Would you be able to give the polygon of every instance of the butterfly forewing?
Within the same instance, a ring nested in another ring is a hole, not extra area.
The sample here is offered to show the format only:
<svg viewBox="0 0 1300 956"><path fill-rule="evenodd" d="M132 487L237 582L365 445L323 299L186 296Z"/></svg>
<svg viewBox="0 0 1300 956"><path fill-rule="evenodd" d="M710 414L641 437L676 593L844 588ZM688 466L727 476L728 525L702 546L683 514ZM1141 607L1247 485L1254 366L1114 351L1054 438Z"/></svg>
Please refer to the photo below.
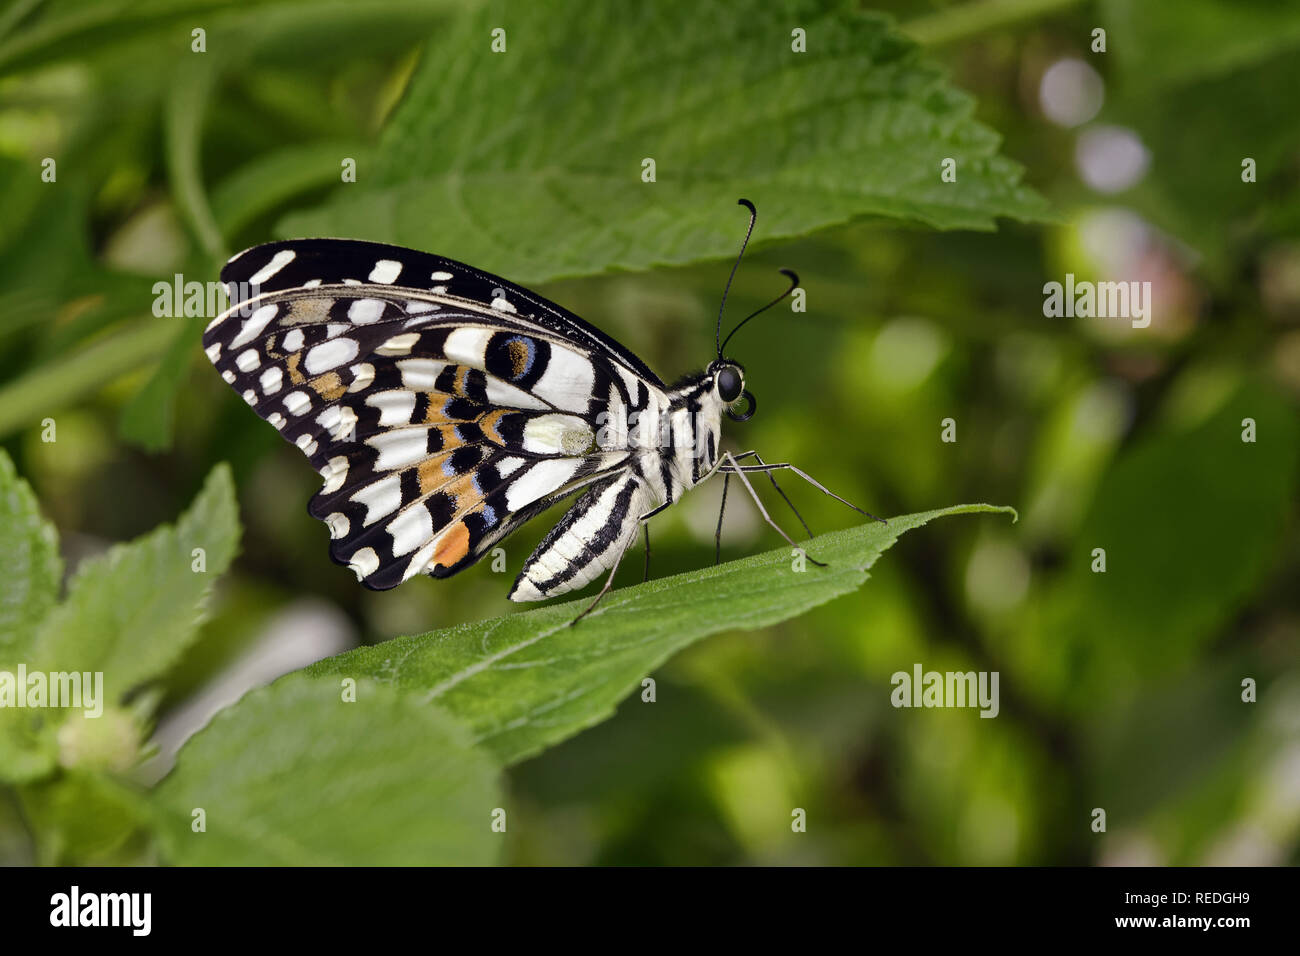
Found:
<svg viewBox="0 0 1300 956"><path fill-rule="evenodd" d="M579 317L534 292L499 277L451 259L398 246L354 240L326 239L301 239L269 243L249 249L231 259L222 270L221 282L247 292L255 289L266 295L314 285L355 284L409 288L437 295L448 295L468 303L476 303L502 314L525 316L540 329L587 351L602 353L651 385L663 388L663 382L633 353Z"/></svg>
<svg viewBox="0 0 1300 956"><path fill-rule="evenodd" d="M521 523L559 498L621 468L627 452L604 450L595 442L601 414L621 404L635 406L658 381L638 360L575 317L512 284L439 257L377 244L309 239L254 248L231 260L221 275L232 295L232 308L207 327L202 344L226 383L307 456L325 483L308 508L330 528L332 559L351 567L369 588L387 589L420 572L444 578L470 564Z"/></svg>

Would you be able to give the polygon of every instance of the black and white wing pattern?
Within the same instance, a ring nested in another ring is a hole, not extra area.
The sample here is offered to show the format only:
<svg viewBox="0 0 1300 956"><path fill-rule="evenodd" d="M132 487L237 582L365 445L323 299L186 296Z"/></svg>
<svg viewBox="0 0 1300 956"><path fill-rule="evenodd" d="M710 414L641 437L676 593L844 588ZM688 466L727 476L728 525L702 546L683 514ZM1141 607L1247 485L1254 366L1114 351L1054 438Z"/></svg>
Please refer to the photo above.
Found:
<svg viewBox="0 0 1300 956"><path fill-rule="evenodd" d="M530 517L580 488L592 486L567 516L561 537L584 519L612 525L610 506L622 503L618 542L597 526L582 546L623 544L629 511L650 499L629 469L629 451L602 447L595 439L604 420L654 405L665 386L640 360L581 319L523 288L449 259L398 247L351 240L310 239L265 244L238 254L221 272L233 304L206 328L202 346L221 376L257 413L304 453L325 481L308 510L329 526L332 560L350 567L370 589L388 589L420 573L446 578L470 565ZM511 597L535 600L585 584L590 575L557 559L556 541L542 543Z"/></svg>

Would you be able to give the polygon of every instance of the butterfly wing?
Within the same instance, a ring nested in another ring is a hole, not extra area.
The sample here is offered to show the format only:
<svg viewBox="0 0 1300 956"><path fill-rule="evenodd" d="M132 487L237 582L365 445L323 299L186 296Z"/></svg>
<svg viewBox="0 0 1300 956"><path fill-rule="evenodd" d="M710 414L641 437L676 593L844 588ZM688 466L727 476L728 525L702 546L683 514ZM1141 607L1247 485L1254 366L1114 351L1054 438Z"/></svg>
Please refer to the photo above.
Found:
<svg viewBox="0 0 1300 956"><path fill-rule="evenodd" d="M504 314L522 315L545 331L589 352L599 353L651 385L663 389L665 384L633 353L579 317L534 292L502 278L457 261L411 249L368 241L333 239L302 239L274 242L253 247L233 257L222 270L221 282L247 290L244 299L315 285L356 284L400 286L489 306Z"/></svg>
<svg viewBox="0 0 1300 956"><path fill-rule="evenodd" d="M603 451L595 441L602 413L637 404L638 391L656 387L608 346L594 329L518 288L480 273L477 280L500 292L487 303L451 293L446 260L398 248L350 241L310 240L254 248L236 257L222 272L234 304L205 330L204 350L222 376L258 413L305 453L325 482L308 509L331 529L331 558L352 568L365 586L385 590L421 572L444 578L466 567L533 515L570 493L626 467L627 451ZM427 289L405 284L418 273L428 276ZM480 295L482 288L465 283L464 292Z"/></svg>

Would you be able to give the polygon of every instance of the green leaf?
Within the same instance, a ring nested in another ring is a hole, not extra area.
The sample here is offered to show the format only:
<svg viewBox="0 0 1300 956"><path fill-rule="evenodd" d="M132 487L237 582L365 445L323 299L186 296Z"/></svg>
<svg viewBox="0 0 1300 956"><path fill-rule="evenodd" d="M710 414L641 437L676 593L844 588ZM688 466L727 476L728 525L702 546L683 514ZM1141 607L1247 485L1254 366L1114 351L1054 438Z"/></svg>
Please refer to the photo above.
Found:
<svg viewBox="0 0 1300 956"><path fill-rule="evenodd" d="M965 3L932 5L940 8L933 12L907 20L903 27L905 33L924 45L932 47L968 40L979 34L999 30L1006 32L1027 20L1035 20L1058 14L1067 8L1081 4L1084 0L971 0Z"/></svg>
<svg viewBox="0 0 1300 956"><path fill-rule="evenodd" d="M210 317L202 316L195 319L179 319L175 338L147 381L122 410L119 421L119 433L125 439L133 442L150 451L160 451L171 447L173 436L173 423L177 393L187 381L187 375L198 350L196 346L201 337L201 330Z"/></svg>
<svg viewBox="0 0 1300 956"><path fill-rule="evenodd" d="M8 181L0 190L0 208L13 208L13 218L0 229L0 335L48 321L61 302L94 289L102 271L89 254L84 226L90 191L75 180L59 189L33 193L24 186L30 183L40 184L38 167L0 158L0 177Z"/></svg>
<svg viewBox="0 0 1300 956"><path fill-rule="evenodd" d="M175 339L176 331L172 323L150 319L127 323L76 351L40 366L23 376L0 386L0 437L11 433L71 406L119 376L136 370L165 352Z"/></svg>
<svg viewBox="0 0 1300 956"><path fill-rule="evenodd" d="M0 659L6 662L23 654L35 634L37 626L57 600L62 573L62 562L59 555L57 534L53 526L43 519L31 487L17 475L13 462L0 448L0 555Z"/></svg>
<svg viewBox="0 0 1300 956"><path fill-rule="evenodd" d="M38 16L0 41L0 72L9 72L84 52L89 37L98 37L100 45L136 38L142 34L169 29L176 30L197 16L209 17L223 8L235 7L240 0L156 0L124 6L111 0L58 0L41 5ZM188 37L181 33L182 40L188 41Z"/></svg>
<svg viewBox="0 0 1300 956"><path fill-rule="evenodd" d="M1260 660L1240 653L1220 656L1173 681L1161 674L1144 687L1144 692L1107 707L1092 709L1084 725L1084 740L1097 792L1107 794L1107 811L1112 817L1135 822L1159 810L1183 793L1223 774L1223 764L1246 744L1262 724L1240 698L1242 676L1268 671ZM1237 777L1238 786L1249 786L1248 779Z"/></svg>
<svg viewBox="0 0 1300 956"><path fill-rule="evenodd" d="M49 734L42 734L38 712L13 708L5 708L0 711L0 780L10 783L22 783L39 779L51 773L56 766L57 758L55 742Z"/></svg>
<svg viewBox="0 0 1300 956"><path fill-rule="evenodd" d="M1232 263L1255 244L1267 241L1270 226L1265 213L1296 214L1300 201L1292 166L1295 147L1290 106L1276 98L1257 95L1260 89L1291 89L1300 83L1300 56L1284 56L1222 77L1209 78L1153 94L1138 90L1108 107L1107 118L1137 128L1153 154L1150 172L1125 198L1154 221L1206 257L1205 269L1224 283L1236 277ZM1256 162L1258 183L1242 182L1242 160L1248 157Z"/></svg>
<svg viewBox="0 0 1300 956"><path fill-rule="evenodd" d="M73 576L66 601L46 618L32 652L32 670L103 671L106 703L120 702L131 689L164 673L182 654L205 617L207 599L213 582L228 566L236 551L240 530L232 478L228 467L222 464L213 470L197 498L175 527L163 526L132 543L114 546L106 555L87 560ZM194 571L194 549L203 548L206 571Z"/></svg>
<svg viewBox="0 0 1300 956"><path fill-rule="evenodd" d="M371 161L370 147L357 142L332 141L282 147L253 159L223 180L212 192L212 207L220 232L231 236L288 199L301 193L327 186L339 181L342 158L352 157L363 167Z"/></svg>
<svg viewBox="0 0 1300 956"><path fill-rule="evenodd" d="M568 625L592 598L588 598L360 648L317 663L308 669L311 674L369 677L422 693L471 728L477 740L510 765L607 718L621 699L674 653L705 636L726 630L770 626L860 587L867 577L866 569L905 532L945 515L1015 511L980 503L900 517L818 537L808 544L808 553L829 566L794 570L790 547L616 591L574 628Z"/></svg>
<svg viewBox="0 0 1300 956"><path fill-rule="evenodd" d="M355 702L344 702L339 681L310 679L299 672L251 693L217 717L181 750L176 768L156 789L160 831L166 853L173 862L192 865L482 865L495 861L503 836L491 830L493 810L501 806L497 766L487 754L469 744L465 732L449 716L390 686L359 682ZM206 833L192 830L195 808L205 811Z"/></svg>
<svg viewBox="0 0 1300 956"><path fill-rule="evenodd" d="M174 74L164 110L165 154L172 193L177 207L207 255L217 261L226 257L224 240L212 212L203 184L200 155L203 122L217 77L217 69L206 56L196 60L192 58Z"/></svg>
<svg viewBox="0 0 1300 956"><path fill-rule="evenodd" d="M1203 257L1202 269L1224 286L1235 280L1242 267L1240 257L1266 243L1270 235L1290 236L1286 223L1300 216L1300 198L1294 174L1294 111L1286 98L1260 94L1262 90L1291 89L1300 83L1300 6L1264 0L1189 0L1175 5L1126 0L1107 0L1101 22L1109 24L1108 43L1119 64L1117 81L1108 86L1105 120L1134 128L1151 154L1151 167L1139 185L1124 196L1125 201ZM1242 163L1247 157L1255 161L1257 182L1242 182Z"/></svg>
<svg viewBox="0 0 1300 956"><path fill-rule="evenodd" d="M1192 427L1168 428L1129 448L1103 477L1075 540L1064 581L1043 596L1042 619L1021 634L1025 686L1039 689L1054 707L1066 702L1083 714L1093 713L1099 700L1122 700L1138 681L1179 677L1241 610L1266 577L1286 536L1300 470L1300 421L1295 404L1269 387L1251 383L1240 388L1207 418ZM1255 420L1257 441L1242 442L1243 419ZM1105 548L1106 572L1093 572L1094 548ZM1206 381L1187 381L1188 391L1206 393Z"/></svg>
<svg viewBox="0 0 1300 956"><path fill-rule="evenodd" d="M191 29L201 26L208 31L208 56L240 57L249 45L297 33L304 36L309 52L313 42L327 37L335 46L371 32L390 32L399 37L439 15L452 0L378 0L360 6L351 0L146 0L125 4L118 0L46 0L31 21L8 35L0 34L0 75L72 58L95 60L131 44L168 65L190 55ZM235 51L223 51L216 40L224 31L247 30L247 36Z"/></svg>
<svg viewBox="0 0 1300 956"><path fill-rule="evenodd" d="M1286 53L1300 46L1300 6L1275 0L1180 0L1178 4L1152 3L1147 0L1103 0L1100 22L1108 27L1108 49L1112 49L1126 77L1146 87L1170 86L1201 78L1217 76Z"/></svg>
<svg viewBox="0 0 1300 956"><path fill-rule="evenodd" d="M282 220L281 235L346 235L432 249L526 281L732 256L743 216L734 203L744 195L761 209L760 241L795 236L863 216L883 216L947 228L991 229L999 215L1032 221L1046 217L1046 202L1020 182L1021 168L998 154L998 135L973 119L973 99L955 90L885 18L821 0L737 3L718 0L667 0L653 4L606 5L568 0L465 14L430 39L424 60L386 130L372 168L358 167L358 182L338 187L332 203ZM807 30L807 53L792 52L793 26ZM491 30L506 29L506 53L491 52ZM941 162L956 160L957 182L941 182ZM646 157L656 162L656 182L641 180Z"/></svg>
<svg viewBox="0 0 1300 956"><path fill-rule="evenodd" d="M41 623L57 601L63 566L58 550L56 529L43 519L31 487L19 477L8 454L0 449L0 568L0 669L11 671L26 658ZM40 712L7 707L0 709L0 780L16 783L33 780L50 772L55 762L53 740L41 734Z"/></svg>
<svg viewBox="0 0 1300 956"><path fill-rule="evenodd" d="M26 819L34 834L40 865L109 864L117 862L114 857L139 826L151 822L150 807L143 793L131 786L100 774L72 771L53 779L31 783L20 790Z"/></svg>

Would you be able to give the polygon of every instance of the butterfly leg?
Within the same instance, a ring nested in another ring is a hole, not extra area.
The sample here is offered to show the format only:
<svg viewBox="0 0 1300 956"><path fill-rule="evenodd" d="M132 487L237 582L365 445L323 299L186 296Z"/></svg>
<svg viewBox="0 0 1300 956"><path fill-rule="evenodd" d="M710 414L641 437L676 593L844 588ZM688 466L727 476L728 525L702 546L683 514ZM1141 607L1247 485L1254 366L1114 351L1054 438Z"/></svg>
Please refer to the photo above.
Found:
<svg viewBox="0 0 1300 956"><path fill-rule="evenodd" d="M720 564L720 550L721 534L730 474L728 470L724 470L723 492L715 535L715 565ZM774 474L769 471L767 473L775 489L787 503L811 539L813 535L810 528L797 509L776 481ZM752 457L763 463L755 449L733 456L733 460L737 462L742 459Z"/></svg>
<svg viewBox="0 0 1300 956"><path fill-rule="evenodd" d="M649 512L640 516L638 520L641 524L644 536L645 558L645 562L643 578L643 583L649 580L650 552L650 547L648 531L648 525L649 519L660 513L670 506L671 502L667 502L655 508Z"/></svg>
<svg viewBox="0 0 1300 956"><path fill-rule="evenodd" d="M568 626L572 627L592 611L603 598L611 589L624 552L621 552L616 559L604 584L601 589L589 605L570 622Z"/></svg>
<svg viewBox="0 0 1300 956"><path fill-rule="evenodd" d="M737 464L733 455L728 451L724 456L730 465L729 473L737 475L754 501L765 521L774 529L793 547L803 551L798 545L770 516L747 477L746 468ZM816 560L804 552L805 557L812 563L821 567L826 567L825 563ZM760 470L760 466L750 466L749 470Z"/></svg>
<svg viewBox="0 0 1300 956"><path fill-rule="evenodd" d="M814 537L811 529L791 500L776 481L774 470L765 471L774 488L790 508L803 527L809 538ZM766 464L754 449L735 456L736 462L747 457L753 457L759 465L766 466Z"/></svg>
<svg viewBox="0 0 1300 956"><path fill-rule="evenodd" d="M828 489L805 472L790 463L765 463L755 454L754 456L760 464L752 465L737 466L738 470L754 473L762 472L770 475L777 470L789 470L822 492L863 515L881 523L887 523L887 521L857 506Z"/></svg>
<svg viewBox="0 0 1300 956"><path fill-rule="evenodd" d="M720 547L722 527L727 495L730 474L724 473L723 489L715 537L715 565L720 564Z"/></svg>

